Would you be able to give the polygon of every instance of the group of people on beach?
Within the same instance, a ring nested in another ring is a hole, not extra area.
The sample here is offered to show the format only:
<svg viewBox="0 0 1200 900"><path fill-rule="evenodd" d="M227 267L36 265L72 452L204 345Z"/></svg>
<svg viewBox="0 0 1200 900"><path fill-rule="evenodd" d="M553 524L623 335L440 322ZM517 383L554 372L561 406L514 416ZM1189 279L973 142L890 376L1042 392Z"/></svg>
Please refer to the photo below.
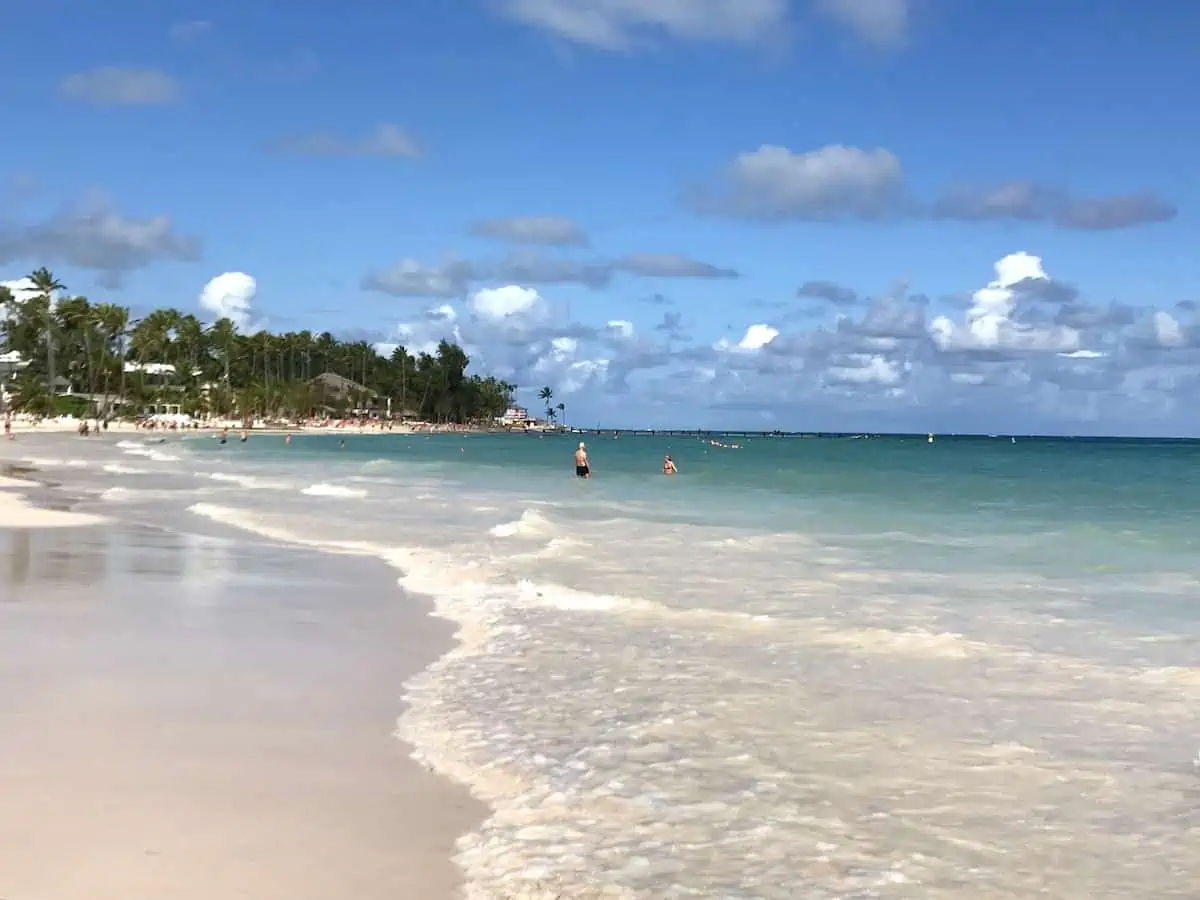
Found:
<svg viewBox="0 0 1200 900"><path fill-rule="evenodd" d="M589 479L591 475L590 460L587 449L586 443L580 441L574 455L576 476L585 479ZM664 456L662 474L670 476L678 474L678 469L670 454Z"/></svg>

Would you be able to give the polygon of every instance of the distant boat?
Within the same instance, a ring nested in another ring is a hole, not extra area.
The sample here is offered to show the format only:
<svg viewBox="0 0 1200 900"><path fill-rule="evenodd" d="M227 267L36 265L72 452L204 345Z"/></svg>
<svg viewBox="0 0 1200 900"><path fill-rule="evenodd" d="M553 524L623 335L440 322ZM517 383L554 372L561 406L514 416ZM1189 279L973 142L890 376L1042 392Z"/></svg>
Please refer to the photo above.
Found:
<svg viewBox="0 0 1200 900"><path fill-rule="evenodd" d="M934 443L934 435L931 433L929 433L927 439L927 443L931 443L930 444Z"/></svg>

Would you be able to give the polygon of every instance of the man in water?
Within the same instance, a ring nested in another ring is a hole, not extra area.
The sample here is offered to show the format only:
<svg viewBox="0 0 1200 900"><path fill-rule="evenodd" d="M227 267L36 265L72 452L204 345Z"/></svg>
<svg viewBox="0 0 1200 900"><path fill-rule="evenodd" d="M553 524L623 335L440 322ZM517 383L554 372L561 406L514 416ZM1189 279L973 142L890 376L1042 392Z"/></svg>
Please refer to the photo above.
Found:
<svg viewBox="0 0 1200 900"><path fill-rule="evenodd" d="M590 478L590 464L585 442L580 442L575 453L575 470L578 477L586 479Z"/></svg>
<svg viewBox="0 0 1200 900"><path fill-rule="evenodd" d="M673 475L677 474L677 467L670 455L666 455L664 458L663 467L663 475Z"/></svg>

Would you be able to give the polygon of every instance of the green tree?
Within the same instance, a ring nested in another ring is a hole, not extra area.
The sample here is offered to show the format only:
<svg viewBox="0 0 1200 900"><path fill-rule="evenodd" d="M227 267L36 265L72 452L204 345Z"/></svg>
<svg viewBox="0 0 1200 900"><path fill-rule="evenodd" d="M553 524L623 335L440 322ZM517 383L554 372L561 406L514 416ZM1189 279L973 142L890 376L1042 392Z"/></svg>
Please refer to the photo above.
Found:
<svg viewBox="0 0 1200 900"><path fill-rule="evenodd" d="M51 271L44 267L39 267L27 277L37 292L36 298L39 302L39 308L43 310L45 334L46 362L46 377L49 390L52 396L55 389L56 371L55 348L56 338L53 311L55 293L65 291L65 286L55 278Z"/></svg>

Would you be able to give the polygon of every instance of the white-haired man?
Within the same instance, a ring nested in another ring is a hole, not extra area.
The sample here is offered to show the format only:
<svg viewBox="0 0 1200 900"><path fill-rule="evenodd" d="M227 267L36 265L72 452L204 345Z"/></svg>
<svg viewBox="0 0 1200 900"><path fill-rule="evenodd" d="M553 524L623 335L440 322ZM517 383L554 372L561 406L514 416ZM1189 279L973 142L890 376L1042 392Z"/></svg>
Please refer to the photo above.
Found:
<svg viewBox="0 0 1200 900"><path fill-rule="evenodd" d="M585 442L581 441L575 453L575 468L577 476L585 479L590 478L590 463Z"/></svg>

